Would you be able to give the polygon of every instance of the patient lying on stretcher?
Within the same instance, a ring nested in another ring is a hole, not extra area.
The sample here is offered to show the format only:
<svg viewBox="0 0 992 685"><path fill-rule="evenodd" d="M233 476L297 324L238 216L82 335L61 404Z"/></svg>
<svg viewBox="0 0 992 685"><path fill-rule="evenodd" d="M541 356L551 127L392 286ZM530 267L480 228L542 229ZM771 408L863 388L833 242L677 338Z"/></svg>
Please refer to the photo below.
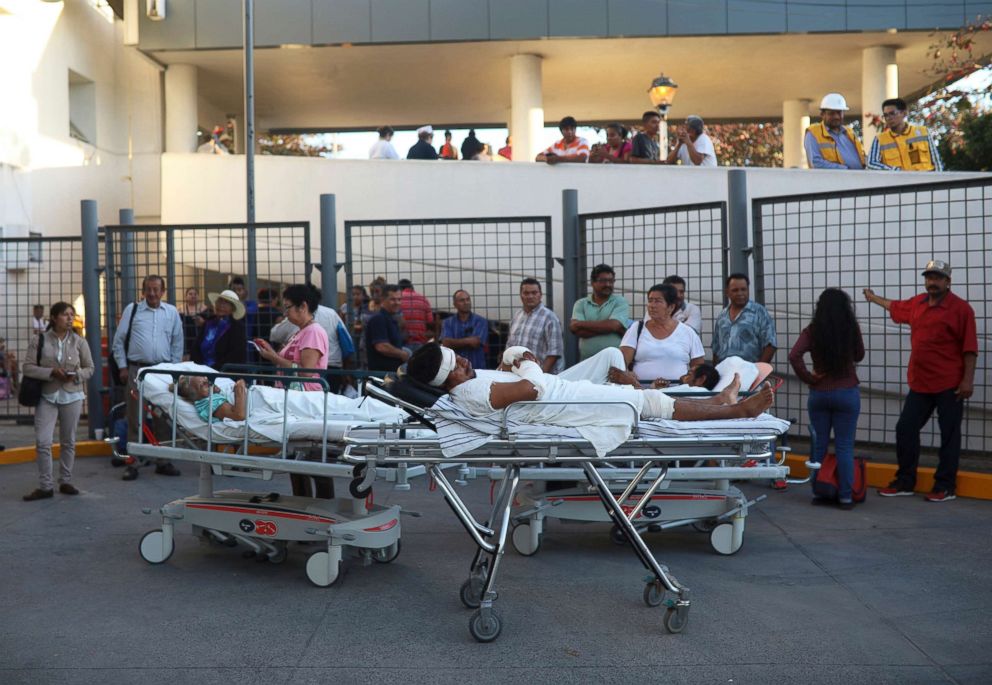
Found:
<svg viewBox="0 0 992 685"><path fill-rule="evenodd" d="M343 419L361 422L402 422L406 416L404 412L372 398L349 398L339 395L308 391L287 390L261 385L246 386L244 380L238 380L226 391L210 383L206 377L182 375L177 382L177 390L180 397L194 404L200 418L205 421L227 420L246 421L249 405L253 414L261 417L268 416L281 417L285 408L286 414L293 419L321 421L325 415L325 401L327 419Z"/></svg>
<svg viewBox="0 0 992 685"><path fill-rule="evenodd" d="M476 372L465 358L456 356L452 350L430 343L420 348L407 363L407 373L415 380L446 390L454 403L473 416L486 416L521 401L545 400L558 404L525 405L513 415L519 421L574 427L599 426L616 426L630 421L630 406L643 418L656 418L689 421L757 417L772 405L774 394L767 382L748 398L738 401L740 381L736 374L731 384L717 395L703 399L672 398L655 389L636 389L630 386L602 385L607 379L611 367L623 368L622 358L614 359L620 351L610 348L558 376L543 373L530 351L514 351L509 372Z"/></svg>

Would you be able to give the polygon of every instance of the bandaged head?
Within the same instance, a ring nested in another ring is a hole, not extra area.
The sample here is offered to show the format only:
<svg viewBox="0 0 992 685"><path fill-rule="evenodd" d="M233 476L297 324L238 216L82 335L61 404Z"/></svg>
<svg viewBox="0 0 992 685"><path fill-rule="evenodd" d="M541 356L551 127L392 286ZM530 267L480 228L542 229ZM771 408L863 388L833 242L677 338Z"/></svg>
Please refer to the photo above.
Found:
<svg viewBox="0 0 992 685"><path fill-rule="evenodd" d="M433 379L429 381L429 385L436 387L443 386L448 376L456 367L456 354L452 349L441 346L441 362L438 370Z"/></svg>

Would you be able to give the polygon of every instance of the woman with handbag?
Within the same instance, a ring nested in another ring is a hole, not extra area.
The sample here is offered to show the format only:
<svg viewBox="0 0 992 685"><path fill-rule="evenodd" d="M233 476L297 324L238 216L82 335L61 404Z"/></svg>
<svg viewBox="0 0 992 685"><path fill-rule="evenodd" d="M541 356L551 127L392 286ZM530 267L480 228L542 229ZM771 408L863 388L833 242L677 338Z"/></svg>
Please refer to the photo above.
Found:
<svg viewBox="0 0 992 685"><path fill-rule="evenodd" d="M59 475L59 493L75 496L79 491L71 484L72 470L74 462L76 433L83 404L85 384L94 372L94 365L87 342L71 329L75 313L70 303L58 302L51 306L48 328L30 342L23 366L23 385L33 385L38 396L30 398L31 392L21 391L21 402L35 405L34 421L36 442L36 456L39 472L39 487L22 498L27 502L52 497L54 491L52 449L55 424L58 420L61 449Z"/></svg>
<svg viewBox="0 0 992 685"><path fill-rule="evenodd" d="M853 508L854 460L854 442L860 410L859 380L854 366L865 357L863 340L850 297L840 288L826 288L819 297L811 323L803 330L787 357L798 378L809 386L808 409L812 442L811 461L821 463L826 455L831 433L834 433L838 498L840 508L848 510ZM812 373L805 365L804 356L808 351L813 363Z"/></svg>

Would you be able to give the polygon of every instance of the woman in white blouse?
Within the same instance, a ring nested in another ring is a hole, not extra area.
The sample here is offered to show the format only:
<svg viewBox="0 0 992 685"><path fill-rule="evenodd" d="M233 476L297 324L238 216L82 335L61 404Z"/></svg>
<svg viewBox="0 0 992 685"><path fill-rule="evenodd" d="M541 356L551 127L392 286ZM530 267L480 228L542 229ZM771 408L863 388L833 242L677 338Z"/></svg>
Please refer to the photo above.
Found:
<svg viewBox="0 0 992 685"><path fill-rule="evenodd" d="M51 308L47 331L34 337L29 345L23 364L23 376L43 380L41 400L35 409L34 421L36 442L36 458L39 471L39 487L22 498L27 502L52 497L54 490L52 448L55 426L58 420L60 438L59 493L75 496L79 492L71 482L75 451L75 439L85 394L84 389L95 368L87 342L71 329L75 314L72 304L57 301Z"/></svg>
<svg viewBox="0 0 992 685"><path fill-rule="evenodd" d="M628 372L618 372L611 375L610 381L641 387L641 381L650 382L653 387L664 387L678 379L704 362L704 350L698 334L690 327L675 320L672 315L679 305L678 294L673 286L666 284L658 284L651 287L647 294L647 319L633 323L627 330L621 342L620 348L628 368Z"/></svg>

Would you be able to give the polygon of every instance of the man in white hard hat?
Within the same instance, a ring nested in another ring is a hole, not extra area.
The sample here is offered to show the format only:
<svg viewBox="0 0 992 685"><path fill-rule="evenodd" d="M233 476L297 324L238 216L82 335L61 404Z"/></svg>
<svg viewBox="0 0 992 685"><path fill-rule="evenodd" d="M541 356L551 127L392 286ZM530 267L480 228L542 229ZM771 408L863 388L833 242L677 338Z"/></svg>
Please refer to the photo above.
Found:
<svg viewBox="0 0 992 685"><path fill-rule="evenodd" d="M810 126L805 133L804 145L810 168L827 169L851 169L860 170L865 168L865 155L862 145L850 128L843 125L844 112L849 109L844 97L838 93L829 93L822 99L820 107L821 122Z"/></svg>

